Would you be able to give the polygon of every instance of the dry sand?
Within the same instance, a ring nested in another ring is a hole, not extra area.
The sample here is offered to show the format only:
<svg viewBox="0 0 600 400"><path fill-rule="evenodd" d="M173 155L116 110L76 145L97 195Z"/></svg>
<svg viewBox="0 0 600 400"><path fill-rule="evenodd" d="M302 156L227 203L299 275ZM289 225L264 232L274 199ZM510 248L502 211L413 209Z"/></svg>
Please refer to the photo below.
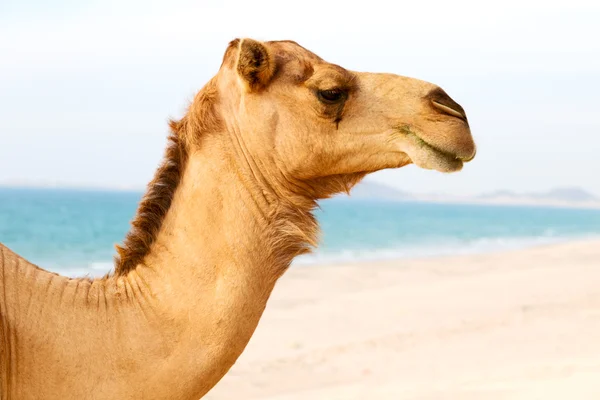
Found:
<svg viewBox="0 0 600 400"><path fill-rule="evenodd" d="M292 268L278 283L255 335L236 364L205 399L262 399L266 400L443 399L600 399L600 240L543 247L508 253L353 265Z"/></svg>

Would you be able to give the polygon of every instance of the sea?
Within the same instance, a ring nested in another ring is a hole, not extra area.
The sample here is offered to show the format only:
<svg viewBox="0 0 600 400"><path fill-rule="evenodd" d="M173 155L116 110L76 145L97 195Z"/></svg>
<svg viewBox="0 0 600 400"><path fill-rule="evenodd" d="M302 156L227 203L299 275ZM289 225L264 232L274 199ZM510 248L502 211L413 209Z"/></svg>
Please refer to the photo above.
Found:
<svg viewBox="0 0 600 400"><path fill-rule="evenodd" d="M470 254L502 251L588 238L600 238L600 210L521 206L505 206L427 203L402 201L355 199L345 196L322 201L316 213L322 229L321 244L314 253L297 258L291 267L308 267L332 263ZM48 189L0 188L0 242L43 268L69 276L102 276L112 270L115 251L114 246L122 241L143 193L137 192Z"/></svg>

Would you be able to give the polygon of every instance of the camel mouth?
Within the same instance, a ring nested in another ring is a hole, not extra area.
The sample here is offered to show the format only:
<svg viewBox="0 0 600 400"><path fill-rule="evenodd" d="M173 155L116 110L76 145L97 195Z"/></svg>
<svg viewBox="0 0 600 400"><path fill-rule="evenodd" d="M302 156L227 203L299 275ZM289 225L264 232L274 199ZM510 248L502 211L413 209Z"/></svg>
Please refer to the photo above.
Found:
<svg viewBox="0 0 600 400"><path fill-rule="evenodd" d="M418 161L413 159L413 161L417 166L428 169L434 169L443 172L451 172L460 171L467 160L464 160L455 154L443 150L436 146L429 143L415 133L410 132L411 137L417 144L421 150L427 153L428 157L426 157L426 163L421 163Z"/></svg>
<svg viewBox="0 0 600 400"><path fill-rule="evenodd" d="M463 167L464 163L470 161L474 156L469 159L464 159L454 153L445 150L425 140L411 129L404 127L401 130L409 145L405 152L414 164L420 168L436 170L442 172L453 172L460 171Z"/></svg>

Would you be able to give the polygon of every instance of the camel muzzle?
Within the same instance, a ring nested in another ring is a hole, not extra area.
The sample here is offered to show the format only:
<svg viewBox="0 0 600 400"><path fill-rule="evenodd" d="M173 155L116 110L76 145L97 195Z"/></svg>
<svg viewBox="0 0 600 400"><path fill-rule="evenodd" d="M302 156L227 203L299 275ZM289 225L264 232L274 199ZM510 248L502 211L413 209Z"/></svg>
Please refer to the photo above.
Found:
<svg viewBox="0 0 600 400"><path fill-rule="evenodd" d="M468 120L465 112L462 106L455 102L443 89L436 87L426 97L435 111L447 116L458 119L465 124L456 131L456 135L452 135L453 139L451 142L445 141L447 143L436 145L435 141L430 138L426 141L433 146L453 155L459 160L466 162L473 160L476 154L476 147L471 134Z"/></svg>

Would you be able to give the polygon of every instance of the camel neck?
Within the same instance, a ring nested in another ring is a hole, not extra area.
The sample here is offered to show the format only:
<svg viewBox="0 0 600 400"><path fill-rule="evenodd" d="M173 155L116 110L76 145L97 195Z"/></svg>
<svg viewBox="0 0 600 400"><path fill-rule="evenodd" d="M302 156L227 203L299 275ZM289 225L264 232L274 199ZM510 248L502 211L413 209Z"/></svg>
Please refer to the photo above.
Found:
<svg viewBox="0 0 600 400"><path fill-rule="evenodd" d="M295 256L305 248L305 237L291 229L296 220L311 219L309 211L288 212L260 197L261 190L250 177L252 172L237 170L219 143L206 140L201 149L190 153L181 181L157 237L143 263L129 273L124 279L131 279L139 275L150 290L160 316L166 321L160 326L173 325L172 336L178 338L172 356L179 367L175 374L189 373L198 386L192 384L188 389L195 396L212 387L227 371L244 349L259 321L275 283Z"/></svg>

